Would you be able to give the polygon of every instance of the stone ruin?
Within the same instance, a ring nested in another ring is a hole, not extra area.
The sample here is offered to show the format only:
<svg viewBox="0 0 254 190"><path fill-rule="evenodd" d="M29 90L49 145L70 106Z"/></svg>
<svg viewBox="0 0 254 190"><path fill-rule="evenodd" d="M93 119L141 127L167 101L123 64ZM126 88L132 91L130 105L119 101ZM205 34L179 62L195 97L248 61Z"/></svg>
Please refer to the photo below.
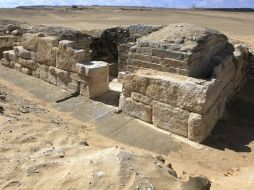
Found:
<svg viewBox="0 0 254 190"><path fill-rule="evenodd" d="M251 60L251 56L246 46L236 44L234 48L225 35L213 30L189 24L175 24L164 28L147 36L141 38L137 40L136 44L130 47L130 52L128 56L127 74L123 77L123 92L120 101L120 106L123 112L136 117L157 127L197 142L202 142L211 132L218 120L222 118L227 101L237 92L247 79L246 73L249 69Z"/></svg>
<svg viewBox="0 0 254 190"><path fill-rule="evenodd" d="M3 54L2 54L4 51L12 49L16 44L20 42L22 34L25 32L21 27L14 22L10 23L10 21L7 21L3 20L2 22L1 20L0 33L0 59L4 58L3 57Z"/></svg>
<svg viewBox="0 0 254 190"><path fill-rule="evenodd" d="M34 34L26 33L22 37L20 46L16 46L11 50L3 52L4 57L2 60L2 65L15 69L29 75L33 75L35 77L40 78L54 85L56 85L75 94L80 94L90 98L94 98L103 94L108 91L109 85L109 68L107 63L100 61L91 61L89 53L83 49L74 49L75 45L74 41L64 40L59 41L58 37L50 36L45 36L41 33Z"/></svg>
<svg viewBox="0 0 254 190"><path fill-rule="evenodd" d="M226 104L248 79L254 76L254 66L253 55L244 44L230 42L226 36L216 31L190 24L174 24L166 27L158 26L134 25L127 27L118 27L105 30L93 35L53 28L42 29L37 27L22 35L21 42L17 44L13 43L13 50L4 51L1 63L3 65L44 80L69 91L76 95L83 95L90 98L100 97L109 91L109 77L117 77L123 84L119 107L123 112L165 130L197 142L202 142L211 132L218 120L222 118Z"/></svg>

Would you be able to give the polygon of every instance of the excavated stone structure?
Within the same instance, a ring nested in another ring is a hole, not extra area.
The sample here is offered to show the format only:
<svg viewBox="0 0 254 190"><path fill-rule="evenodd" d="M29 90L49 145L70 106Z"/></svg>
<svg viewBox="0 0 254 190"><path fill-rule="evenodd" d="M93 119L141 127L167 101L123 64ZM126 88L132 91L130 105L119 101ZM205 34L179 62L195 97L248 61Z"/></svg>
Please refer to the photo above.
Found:
<svg viewBox="0 0 254 190"><path fill-rule="evenodd" d="M226 36L216 31L189 24L174 24L160 30L142 38L138 39L136 44L131 47L127 66L128 74L124 75L123 80L123 91L120 100L120 107L122 111L162 129L187 138L194 141L201 142L208 136L218 120L222 118L224 111L225 105L230 98L245 82L247 78L246 71L250 70L250 54L246 46L239 44L231 45Z"/></svg>
<svg viewBox="0 0 254 190"><path fill-rule="evenodd" d="M0 21L1 22L0 29L0 59L4 58L3 57L3 52L7 50L10 50L14 47L12 46L18 45L19 42L20 44L21 36L24 31L17 23L9 21L1 20Z"/></svg>
<svg viewBox="0 0 254 190"><path fill-rule="evenodd" d="M89 52L83 49L74 49L78 46L74 41L64 40L59 41L59 37L46 36L42 33L33 34L27 33L22 36L21 42L21 46L16 46L11 50L3 52L4 57L1 61L2 65L15 69L22 72L42 79L50 83L61 87L73 93L83 95L92 98L99 96L108 91L109 85L109 68L107 63L100 61L90 61Z"/></svg>

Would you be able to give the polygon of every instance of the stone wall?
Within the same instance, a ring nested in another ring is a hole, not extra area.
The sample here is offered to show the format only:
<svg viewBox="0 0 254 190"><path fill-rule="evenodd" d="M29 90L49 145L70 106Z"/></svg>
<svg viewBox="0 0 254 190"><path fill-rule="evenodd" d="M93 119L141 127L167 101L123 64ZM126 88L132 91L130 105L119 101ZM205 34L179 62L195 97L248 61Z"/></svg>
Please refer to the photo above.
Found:
<svg viewBox="0 0 254 190"><path fill-rule="evenodd" d="M151 50L150 46L155 46L154 42L163 38L170 39L164 35L175 36L171 33L157 36L152 34L155 40L147 41L144 45L138 47L134 47L131 57L130 67L137 67L129 70L129 74L123 75L123 91L120 100L120 108L126 113L147 122L152 124L157 127L198 142L202 142L210 133L217 121L222 118L226 104L234 94L238 91L248 78L247 71L250 71L250 63L251 55L247 47L242 44L235 44L234 46L228 42L226 37L212 30L210 36L207 29L198 28L198 31L207 31L205 39L211 39L211 36L220 35L224 45L218 45L211 47L207 47L211 40L200 40L195 46L191 46L192 48L189 55L183 60L178 60L178 57L172 58L176 54L172 54L171 51L158 52L153 49ZM170 57L170 64L175 64L174 67L178 72L174 72L161 67L167 57ZM207 66L210 71L209 78L201 79L202 74L195 77L190 77L194 70L201 69L198 73L205 73L208 71ZM189 62L192 56L194 56L195 52L199 52L199 61L193 65ZM187 65L185 73L179 72L182 67ZM186 34L187 30L183 30L183 35L180 31L177 36L182 36ZM157 52L163 55L163 59L156 57ZM197 36L201 35L202 39L204 38L203 32L200 32ZM142 38L138 43L145 43ZM137 62L142 62L142 65L138 65ZM183 47L187 44L182 43ZM165 33L167 30L162 29ZM193 29L188 32L192 33ZM132 56L136 56L134 60ZM204 47L205 50L200 50ZM149 38L143 37L147 40Z"/></svg>
<svg viewBox="0 0 254 190"><path fill-rule="evenodd" d="M138 24L134 24L136 25L131 25L127 28L129 33L129 38L128 43L122 43L117 46L118 52L118 71L123 72L125 72L128 64L128 58L130 50L130 48L136 44L137 39L150 34L157 31L162 28L162 26L156 25L150 25Z"/></svg>
<svg viewBox="0 0 254 190"><path fill-rule="evenodd" d="M227 42L227 37L219 32L210 29L204 28L190 24L173 24L158 31L138 39L136 45L131 47L130 50L128 64L128 70L132 71L141 68L151 68L160 71L164 71L197 78L209 78L211 75L215 65L211 58L215 56L220 51L232 53L233 49Z"/></svg>
<svg viewBox="0 0 254 190"><path fill-rule="evenodd" d="M46 36L42 33L33 34L27 33L23 35L21 42L21 46L15 46L12 50L3 52L4 57L1 61L2 65L9 67L44 80L54 85L60 86L60 87L73 93L77 93L88 97L93 98L101 95L108 91L109 85L109 68L107 63L99 61L90 61L89 53L83 49L75 49L77 46L74 41L64 40L59 41L59 37L50 36Z"/></svg>
<svg viewBox="0 0 254 190"><path fill-rule="evenodd" d="M18 36L8 35L2 35L4 36L0 36L0 59L4 58L3 57L3 52L7 50L11 50L12 49L14 45L19 43L21 39L22 38Z"/></svg>

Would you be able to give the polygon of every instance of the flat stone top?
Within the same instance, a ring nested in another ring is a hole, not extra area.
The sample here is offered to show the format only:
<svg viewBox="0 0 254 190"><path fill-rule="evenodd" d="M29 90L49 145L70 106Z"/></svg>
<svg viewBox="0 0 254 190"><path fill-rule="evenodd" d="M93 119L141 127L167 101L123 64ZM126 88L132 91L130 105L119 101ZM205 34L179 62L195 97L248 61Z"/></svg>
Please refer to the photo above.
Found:
<svg viewBox="0 0 254 190"><path fill-rule="evenodd" d="M202 79L198 79L186 76L176 74L167 72L158 71L150 69L140 69L136 71L135 70L135 74L140 76L147 77L154 79L158 79L168 81L174 81L178 83L189 82L204 86L208 85L211 82Z"/></svg>
<svg viewBox="0 0 254 190"><path fill-rule="evenodd" d="M93 69L104 67L108 65L108 63L101 61L92 61L88 62L82 63L86 68Z"/></svg>
<svg viewBox="0 0 254 190"><path fill-rule="evenodd" d="M191 51L204 42L211 40L218 39L218 41L227 41L227 37L221 33L212 29L201 27L193 24L189 24L183 23L181 24L174 24L170 25L147 36L143 37L139 39L137 44L141 46L147 46L155 48L160 48L172 50L183 51L187 51L187 50Z"/></svg>
<svg viewBox="0 0 254 190"><path fill-rule="evenodd" d="M148 77L152 78L163 79L161 80L166 80L170 79L171 80L186 81L189 77L185 76L172 73L159 71L147 69L140 69L135 72L135 74Z"/></svg>

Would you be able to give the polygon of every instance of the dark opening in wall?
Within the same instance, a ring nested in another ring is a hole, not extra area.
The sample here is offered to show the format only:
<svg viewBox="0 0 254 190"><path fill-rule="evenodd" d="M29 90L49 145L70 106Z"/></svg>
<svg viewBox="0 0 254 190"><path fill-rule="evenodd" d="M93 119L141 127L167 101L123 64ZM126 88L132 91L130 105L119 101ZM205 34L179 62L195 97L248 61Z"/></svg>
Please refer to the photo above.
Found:
<svg viewBox="0 0 254 190"><path fill-rule="evenodd" d="M100 32L97 32L92 39L93 42L91 43L90 47L92 51L91 56L92 60L99 60L107 62L110 64L110 76L113 77L117 77L118 73L118 51L117 47L118 45L128 43L130 40L130 36L129 31L127 28L115 27L116 28L112 28L104 30Z"/></svg>

